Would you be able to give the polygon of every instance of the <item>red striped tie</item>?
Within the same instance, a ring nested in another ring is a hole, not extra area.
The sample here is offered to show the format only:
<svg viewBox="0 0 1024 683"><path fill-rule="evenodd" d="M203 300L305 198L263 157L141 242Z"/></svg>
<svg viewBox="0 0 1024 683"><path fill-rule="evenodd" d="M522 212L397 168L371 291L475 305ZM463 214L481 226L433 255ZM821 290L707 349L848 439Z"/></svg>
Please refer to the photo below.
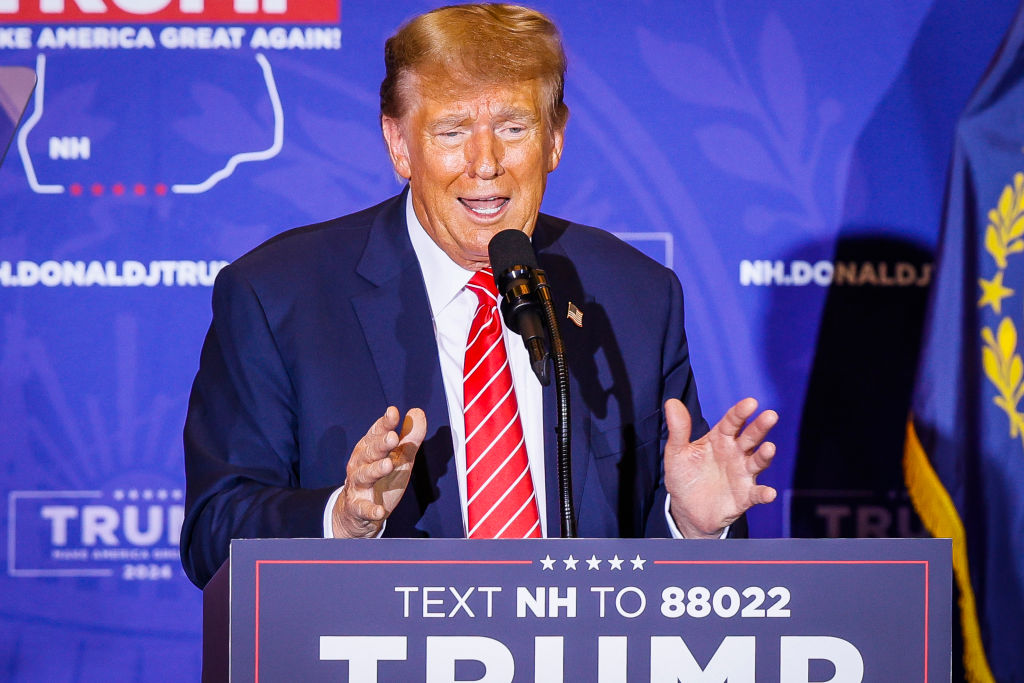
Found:
<svg viewBox="0 0 1024 683"><path fill-rule="evenodd" d="M464 363L464 408L466 436L468 519L468 538L540 538L541 532L537 503L526 450L524 436L507 356L497 304L498 294L490 269L477 272L466 286L478 296L479 303L471 325Z"/></svg>

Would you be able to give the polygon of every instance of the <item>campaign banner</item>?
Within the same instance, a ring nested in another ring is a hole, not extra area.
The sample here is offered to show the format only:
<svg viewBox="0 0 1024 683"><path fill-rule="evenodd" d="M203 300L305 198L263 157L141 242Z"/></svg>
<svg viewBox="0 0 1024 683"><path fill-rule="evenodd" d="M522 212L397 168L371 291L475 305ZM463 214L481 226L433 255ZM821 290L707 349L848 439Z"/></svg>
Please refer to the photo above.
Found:
<svg viewBox="0 0 1024 683"><path fill-rule="evenodd" d="M176 574L179 561L178 539L184 514L183 491L179 488L118 489L108 491L11 491L8 496L10 547L7 559L7 573L13 577L119 577L125 579L170 579Z"/></svg>
<svg viewBox="0 0 1024 683"><path fill-rule="evenodd" d="M400 191L379 127L379 86L384 74L383 44L402 22L443 0L0 0L0 74L17 74L16 88L0 88L0 138L12 138L0 168L0 389L0 672L15 681L197 681L200 667L200 595L173 557L184 478L181 436L189 393L210 319L211 286L221 268L277 233L364 209ZM935 252L956 122L1010 26L1020 0L910 0L900 3L792 0L601 3L579 0L534 0L559 25L569 57L565 94L569 117L564 154L545 191L544 212L608 230L676 272L684 289L687 339L704 417L713 423L745 395L780 413L773 465L758 480L779 490L778 501L747 513L752 536L916 536L926 533L905 495L901 459L926 298L936 279ZM977 202L986 211L998 205L1005 179Z"/></svg>
<svg viewBox="0 0 1024 683"><path fill-rule="evenodd" d="M337 22L340 18L340 3L336 0L242 0L78 0L66 2L62 0L0 0L0 20L13 18L26 23L126 23L182 21L252 22L285 21L292 23L315 22Z"/></svg>
<svg viewBox="0 0 1024 683"><path fill-rule="evenodd" d="M388 540L377 541L235 540L231 556L231 680L280 681L511 681L734 681L948 681L950 677L951 541L926 539L736 541L712 543L665 540L548 540L544 541Z"/></svg>

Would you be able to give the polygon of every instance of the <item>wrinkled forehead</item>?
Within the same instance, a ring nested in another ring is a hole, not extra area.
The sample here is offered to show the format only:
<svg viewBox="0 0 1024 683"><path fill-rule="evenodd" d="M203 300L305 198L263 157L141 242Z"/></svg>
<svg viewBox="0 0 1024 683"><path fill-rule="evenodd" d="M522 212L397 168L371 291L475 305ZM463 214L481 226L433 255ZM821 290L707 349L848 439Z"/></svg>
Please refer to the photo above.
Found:
<svg viewBox="0 0 1024 683"><path fill-rule="evenodd" d="M526 80L476 77L471 74L434 69L429 71L420 70L405 72L399 82L403 103L403 118L428 109L431 115L453 116L458 115L474 116L485 113L495 116L529 121L534 120L548 128L551 124L545 102L544 84L538 79Z"/></svg>
<svg viewBox="0 0 1024 683"><path fill-rule="evenodd" d="M514 109L522 112L527 111L540 117L542 108L540 85L535 81L505 82L483 81L474 81L463 79L430 79L413 77L410 81L409 98L410 107L426 105L433 109L450 109L465 110L474 109L484 106L492 110L499 109Z"/></svg>

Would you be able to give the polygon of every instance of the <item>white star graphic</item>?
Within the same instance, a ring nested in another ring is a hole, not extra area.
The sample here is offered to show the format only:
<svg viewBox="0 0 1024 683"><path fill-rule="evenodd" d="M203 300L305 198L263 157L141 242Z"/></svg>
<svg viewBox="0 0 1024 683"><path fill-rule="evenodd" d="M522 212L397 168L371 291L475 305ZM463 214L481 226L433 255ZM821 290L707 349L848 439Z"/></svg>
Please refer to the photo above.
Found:
<svg viewBox="0 0 1024 683"><path fill-rule="evenodd" d="M563 560L566 570L575 570L579 560L575 559L571 554L567 559Z"/></svg>
<svg viewBox="0 0 1024 683"><path fill-rule="evenodd" d="M616 553L616 555L608 561L612 570L621 570L621 566L624 560L619 558Z"/></svg>
<svg viewBox="0 0 1024 683"><path fill-rule="evenodd" d="M547 555L544 559L540 560L541 564L543 565L542 570L553 570L553 566L556 561L549 556L551 555Z"/></svg>
<svg viewBox="0 0 1024 683"><path fill-rule="evenodd" d="M639 554L634 559L630 560L634 570L643 570L646 560L642 559Z"/></svg>
<svg viewBox="0 0 1024 683"><path fill-rule="evenodd" d="M598 570L602 561L595 556L597 555L592 555L592 557L586 560L588 566L588 570Z"/></svg>

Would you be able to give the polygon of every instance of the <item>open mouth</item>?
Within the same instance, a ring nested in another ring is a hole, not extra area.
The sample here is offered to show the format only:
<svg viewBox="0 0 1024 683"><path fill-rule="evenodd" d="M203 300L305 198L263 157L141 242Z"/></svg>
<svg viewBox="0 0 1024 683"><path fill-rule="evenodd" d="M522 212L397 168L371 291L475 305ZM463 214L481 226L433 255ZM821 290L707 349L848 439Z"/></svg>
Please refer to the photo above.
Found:
<svg viewBox="0 0 1024 683"><path fill-rule="evenodd" d="M460 197L459 202L468 209L475 214L484 217L492 216L497 214L507 205L510 200L508 197L499 197L476 198L468 198Z"/></svg>

